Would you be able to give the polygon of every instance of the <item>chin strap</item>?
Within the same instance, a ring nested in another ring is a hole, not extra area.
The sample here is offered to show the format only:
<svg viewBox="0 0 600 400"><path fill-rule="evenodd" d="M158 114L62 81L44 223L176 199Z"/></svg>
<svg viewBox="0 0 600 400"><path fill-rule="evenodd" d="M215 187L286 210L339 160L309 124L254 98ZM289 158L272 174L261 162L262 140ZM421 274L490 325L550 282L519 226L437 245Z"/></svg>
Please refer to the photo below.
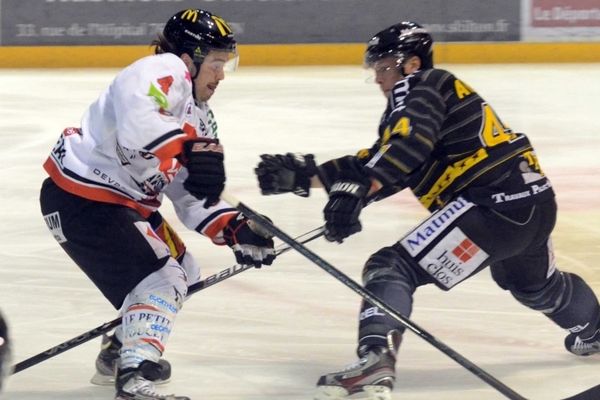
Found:
<svg viewBox="0 0 600 400"><path fill-rule="evenodd" d="M196 97L195 86L195 80L199 74L200 72L201 64L203 63L199 62L195 62L193 63L196 69L196 73L192 77L192 94L196 104L198 104L198 101Z"/></svg>

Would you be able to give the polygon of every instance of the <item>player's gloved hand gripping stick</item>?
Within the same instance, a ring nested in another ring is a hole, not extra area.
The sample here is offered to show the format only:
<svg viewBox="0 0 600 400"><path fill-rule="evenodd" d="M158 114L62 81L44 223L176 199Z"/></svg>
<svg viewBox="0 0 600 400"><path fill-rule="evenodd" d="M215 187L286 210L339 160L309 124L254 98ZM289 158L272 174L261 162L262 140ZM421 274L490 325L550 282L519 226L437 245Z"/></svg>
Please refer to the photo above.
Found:
<svg viewBox="0 0 600 400"><path fill-rule="evenodd" d="M344 239L355 233L359 232L362 228L359 218L361 211L366 205L366 198L372 184L359 160L353 156L346 156L330 160L317 166L312 154L285 153L287 154L261 154L261 160L255 170L262 195L273 195L291 192L302 197L309 197L312 176L317 176L329 195L329 200L324 208L325 230L325 236L327 240L342 243Z"/></svg>

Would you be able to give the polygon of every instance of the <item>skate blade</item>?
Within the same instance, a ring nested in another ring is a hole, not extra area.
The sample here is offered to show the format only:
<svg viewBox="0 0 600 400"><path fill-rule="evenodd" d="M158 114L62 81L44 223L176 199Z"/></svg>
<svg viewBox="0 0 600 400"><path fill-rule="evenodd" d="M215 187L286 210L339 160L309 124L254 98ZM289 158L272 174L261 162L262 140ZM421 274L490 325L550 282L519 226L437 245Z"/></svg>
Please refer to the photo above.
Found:
<svg viewBox="0 0 600 400"><path fill-rule="evenodd" d="M96 372L94 376L90 379L90 382L95 385L104 386L114 386L115 384L115 377L111 375L108 375L100 374ZM159 380L152 382L156 385L163 385L169 382L171 380L169 379L163 380L159 379Z"/></svg>
<svg viewBox="0 0 600 400"><path fill-rule="evenodd" d="M386 386L376 385L364 385L362 391L349 395L348 391L344 388L339 386L318 386L315 394L312 400L391 400L391 389Z"/></svg>
<svg viewBox="0 0 600 400"><path fill-rule="evenodd" d="M92 378L91 378L90 382L95 385L104 386L114 386L115 384L115 377L111 375L106 375L97 373L96 372Z"/></svg>

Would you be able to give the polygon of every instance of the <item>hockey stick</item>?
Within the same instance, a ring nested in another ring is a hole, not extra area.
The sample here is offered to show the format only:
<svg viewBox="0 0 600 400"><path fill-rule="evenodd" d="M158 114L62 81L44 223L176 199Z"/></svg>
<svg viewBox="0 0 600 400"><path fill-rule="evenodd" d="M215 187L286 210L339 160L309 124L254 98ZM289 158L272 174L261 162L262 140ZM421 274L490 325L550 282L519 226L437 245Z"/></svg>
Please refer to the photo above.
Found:
<svg viewBox="0 0 600 400"><path fill-rule="evenodd" d="M118 317L97 327L38 354L22 361L14 365L11 374L15 374L73 348L87 342L108 332L120 325L122 321L121 317ZM253 269L254 265L240 265L236 265L209 276L205 279L189 286L187 296L188 298L195 293L214 285L249 269ZM297 237L300 243L307 243L323 235L324 231L321 226ZM290 250L291 246L285 246L282 244L276 248L276 255L280 255Z"/></svg>
<svg viewBox="0 0 600 400"><path fill-rule="evenodd" d="M389 306L371 292L360 285L313 252L278 228L270 221L227 193L223 193L220 197L239 210L269 233L278 238L301 254L358 294L364 299L382 309L408 329L429 343L492 387L497 390L507 398L513 400L528 400L467 359L440 341L428 332ZM600 385L599 385L562 400L600 400Z"/></svg>
<svg viewBox="0 0 600 400"><path fill-rule="evenodd" d="M596 400L600 399L600 385L591 388L571 397L564 399L565 400Z"/></svg>
<svg viewBox="0 0 600 400"><path fill-rule="evenodd" d="M482 369L437 339L425 330L403 316L385 303L370 291L364 288L332 265L282 231L268 220L232 196L224 192L221 197L267 231L284 242L348 287L368 302L377 306L404 326L458 363L511 400L526 400L526 398L520 395Z"/></svg>

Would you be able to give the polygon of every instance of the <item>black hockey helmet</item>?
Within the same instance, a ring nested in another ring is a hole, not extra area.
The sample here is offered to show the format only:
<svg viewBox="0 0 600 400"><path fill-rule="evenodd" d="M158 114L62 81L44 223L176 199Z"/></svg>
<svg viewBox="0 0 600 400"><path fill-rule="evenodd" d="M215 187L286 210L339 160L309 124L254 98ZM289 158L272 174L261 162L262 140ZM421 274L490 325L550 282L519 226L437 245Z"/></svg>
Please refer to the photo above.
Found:
<svg viewBox="0 0 600 400"><path fill-rule="evenodd" d="M8 333L8 328L6 322L0 312L0 392L2 389L3 383L6 377L9 375L11 367L11 344L9 340Z"/></svg>
<svg viewBox="0 0 600 400"><path fill-rule="evenodd" d="M224 19L207 11L199 9L187 9L178 12L168 20L163 30L163 36L168 42L171 48L163 50L177 54L178 56L185 53L189 55L195 63L201 63L210 50L215 50L229 52L237 56L237 50L236 43L232 29Z"/></svg>
<svg viewBox="0 0 600 400"><path fill-rule="evenodd" d="M374 63L383 58L392 56L397 57L399 67L410 56L416 55L421 59L422 69L429 69L433 67L433 53L432 49L433 39L426 29L414 22L400 22L389 27L379 32L369 40L365 54L365 67L372 67Z"/></svg>

